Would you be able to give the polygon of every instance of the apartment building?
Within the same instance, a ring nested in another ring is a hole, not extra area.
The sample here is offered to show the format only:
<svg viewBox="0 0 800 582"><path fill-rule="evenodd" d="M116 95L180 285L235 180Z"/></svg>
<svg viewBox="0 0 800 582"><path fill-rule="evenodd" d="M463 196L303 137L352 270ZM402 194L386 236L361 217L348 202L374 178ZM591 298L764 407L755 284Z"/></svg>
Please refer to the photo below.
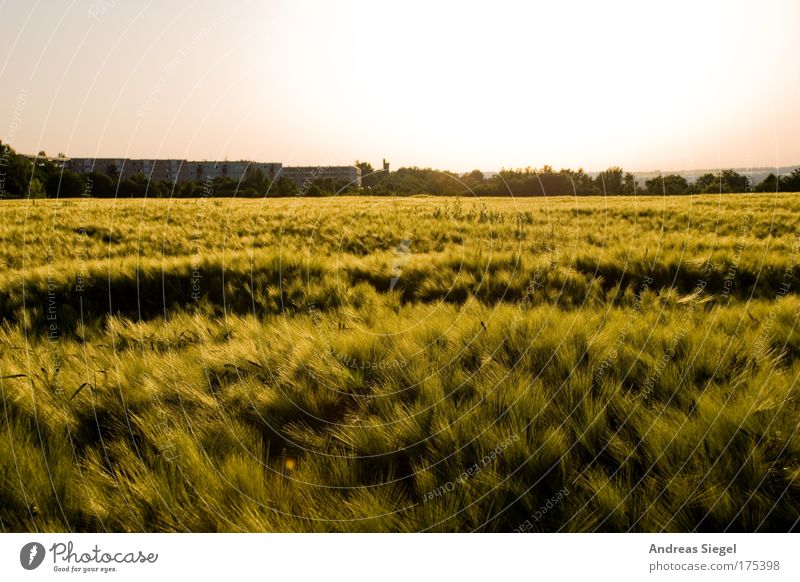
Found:
<svg viewBox="0 0 800 582"><path fill-rule="evenodd" d="M210 179L221 177L227 177L237 181L241 180L249 169L253 171L257 169L261 171L267 179L273 180L282 169L282 163L271 163L240 161L231 162L227 161L185 161L178 177L178 182L191 181L201 182Z"/></svg>
<svg viewBox="0 0 800 582"><path fill-rule="evenodd" d="M301 189L310 187L313 182L320 180L331 179L338 183L345 184L359 188L361 187L361 169L356 166L298 166L296 167L283 167L280 172L279 176L287 178L291 180Z"/></svg>
<svg viewBox="0 0 800 582"><path fill-rule="evenodd" d="M179 159L84 158L57 158L66 168L78 173L101 172L107 174L112 167L122 178L126 179L138 174L153 180L165 180L173 182L201 182L221 177L227 177L235 181L241 180L249 169L259 169L269 181L283 176L292 181L301 189L308 189L315 181L331 179L338 184L361 188L361 169L356 166L295 166L285 167L280 163L269 163L245 161L191 161ZM384 160L384 168L388 170L388 165Z"/></svg>
<svg viewBox="0 0 800 582"><path fill-rule="evenodd" d="M219 177L228 177L237 181L243 178L249 168L261 170L268 179L274 179L281 170L282 163L266 163L243 161L190 161L178 159L140 159L118 158L66 158L64 163L66 168L79 173L98 172L107 173L112 166L123 180L138 174L153 180L166 180L176 182L196 181L198 182Z"/></svg>

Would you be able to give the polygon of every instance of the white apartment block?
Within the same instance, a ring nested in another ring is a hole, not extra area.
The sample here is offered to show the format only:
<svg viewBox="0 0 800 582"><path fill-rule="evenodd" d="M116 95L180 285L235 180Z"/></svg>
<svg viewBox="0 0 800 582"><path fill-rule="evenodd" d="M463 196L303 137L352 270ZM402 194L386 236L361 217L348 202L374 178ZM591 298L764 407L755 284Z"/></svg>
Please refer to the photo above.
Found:
<svg viewBox="0 0 800 582"><path fill-rule="evenodd" d="M241 180L249 169L259 168L267 179L274 179L283 166L279 163L266 163L243 161L190 161L178 159L140 159L118 158L69 158L65 160L66 168L79 173L98 172L107 173L112 166L124 180L138 173L149 179L156 180L166 180L174 182L202 181L219 177L227 177L237 181Z"/></svg>

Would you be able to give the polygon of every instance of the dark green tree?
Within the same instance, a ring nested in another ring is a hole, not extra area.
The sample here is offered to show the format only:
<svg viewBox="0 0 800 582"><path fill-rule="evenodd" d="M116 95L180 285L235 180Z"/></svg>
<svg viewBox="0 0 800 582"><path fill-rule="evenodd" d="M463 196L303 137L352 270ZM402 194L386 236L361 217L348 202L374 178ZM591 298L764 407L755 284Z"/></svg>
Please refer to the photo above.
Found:
<svg viewBox="0 0 800 582"><path fill-rule="evenodd" d="M645 182L645 186L648 194L653 195L677 195L688 194L690 190L688 182L682 175L670 174L666 176L660 176L650 179Z"/></svg>
<svg viewBox="0 0 800 582"><path fill-rule="evenodd" d="M229 177L225 176L218 176L212 180L212 187L216 196L221 197L230 197L234 195L237 189L237 182Z"/></svg>
<svg viewBox="0 0 800 582"><path fill-rule="evenodd" d="M269 182L263 171L257 167L249 166L240 185L240 190L251 189L257 192L265 192L268 186Z"/></svg>
<svg viewBox="0 0 800 582"><path fill-rule="evenodd" d="M123 180L119 183L117 196L121 198L126 197L144 197L147 193L148 188L147 179L140 173L135 173L128 178Z"/></svg>
<svg viewBox="0 0 800 582"><path fill-rule="evenodd" d="M29 189L27 195L28 198L35 199L46 198L46 193L44 187L41 183L38 178L34 177L30 181Z"/></svg>
<svg viewBox="0 0 800 582"><path fill-rule="evenodd" d="M773 173L771 173L755 186L754 190L757 192L775 192L779 191L779 182L777 176Z"/></svg>
<svg viewBox="0 0 800 582"><path fill-rule="evenodd" d="M290 197L297 196L299 192L297 184L290 179L284 176L280 176L277 180L273 182L267 193L267 196L272 197Z"/></svg>
<svg viewBox="0 0 800 582"><path fill-rule="evenodd" d="M740 174L730 169L728 169L721 172L720 177L720 182L722 185L722 191L730 193L743 193L751 191L751 188L749 180L746 176Z"/></svg>
<svg viewBox="0 0 800 582"><path fill-rule="evenodd" d="M46 193L49 198L65 198L78 197L83 194L85 185L82 176L69 170L64 170L57 173L51 173L47 178L45 184Z"/></svg>
<svg viewBox="0 0 800 582"><path fill-rule="evenodd" d="M622 193L626 195L631 195L635 194L637 190L637 186L635 176L627 171L624 175L622 187Z"/></svg>
<svg viewBox="0 0 800 582"><path fill-rule="evenodd" d="M86 179L87 185L85 189L86 193L94 197L103 198L109 198L114 197L115 193L116 185L115 181L108 175L100 172L94 171L86 175Z"/></svg>
<svg viewBox="0 0 800 582"><path fill-rule="evenodd" d="M464 175L461 179L468 187L474 187L480 184L484 181L484 176L482 171L476 169Z"/></svg>
<svg viewBox="0 0 800 582"><path fill-rule="evenodd" d="M716 174L707 173L699 177L693 185L692 191L696 193L742 193L751 191L749 179L733 170L729 169Z"/></svg>
<svg viewBox="0 0 800 582"><path fill-rule="evenodd" d="M310 197L320 197L324 195L324 192L320 186L315 182L309 186L305 192L305 196Z"/></svg>
<svg viewBox="0 0 800 582"><path fill-rule="evenodd" d="M27 196L32 165L27 159L19 155L9 146L0 142L0 177L0 198L21 198Z"/></svg>
<svg viewBox="0 0 800 582"><path fill-rule="evenodd" d="M598 174L596 181L597 186L604 195L617 195L623 193L623 182L624 174L622 168L614 166Z"/></svg>
<svg viewBox="0 0 800 582"><path fill-rule="evenodd" d="M198 188L198 183L190 181L185 181L187 182L182 182L177 185L175 193L175 196L179 198L189 198L202 195L202 192Z"/></svg>
<svg viewBox="0 0 800 582"><path fill-rule="evenodd" d="M781 177L780 182L780 190L783 192L800 192L800 168L795 168L792 173L786 176Z"/></svg>
<svg viewBox="0 0 800 582"><path fill-rule="evenodd" d="M695 193L712 193L721 191L721 186L719 178L713 174L709 173L706 173L697 178L697 179L692 186L692 191Z"/></svg>
<svg viewBox="0 0 800 582"><path fill-rule="evenodd" d="M594 195L598 193L598 191L594 180L581 167L576 171L570 173L574 184L576 193L583 196Z"/></svg>

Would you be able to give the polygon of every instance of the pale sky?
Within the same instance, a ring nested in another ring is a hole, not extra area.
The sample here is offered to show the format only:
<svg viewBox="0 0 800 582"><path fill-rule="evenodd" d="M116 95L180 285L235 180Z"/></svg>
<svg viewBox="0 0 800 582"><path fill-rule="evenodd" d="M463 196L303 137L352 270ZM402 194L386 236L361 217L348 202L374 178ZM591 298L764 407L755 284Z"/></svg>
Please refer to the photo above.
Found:
<svg viewBox="0 0 800 582"><path fill-rule="evenodd" d="M22 152L61 152L74 156L276 160L286 165L349 164L358 158L378 166L384 156L396 167L414 165L459 171L547 165L595 170L615 165L634 170L800 165L800 4L797 0L660 2L624 1L477 2L256 0L194 1L100 0L0 0L0 138Z"/></svg>

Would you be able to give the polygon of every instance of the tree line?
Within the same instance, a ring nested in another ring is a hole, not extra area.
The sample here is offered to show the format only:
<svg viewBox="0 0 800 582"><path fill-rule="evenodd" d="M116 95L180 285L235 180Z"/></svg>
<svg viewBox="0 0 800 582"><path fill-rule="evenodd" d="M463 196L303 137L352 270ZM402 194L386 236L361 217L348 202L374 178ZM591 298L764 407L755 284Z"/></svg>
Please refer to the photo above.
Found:
<svg viewBox="0 0 800 582"><path fill-rule="evenodd" d="M562 169L557 171L550 167L503 170L488 178L478 169L463 175L426 168L403 168L391 173L375 171L369 163L357 162L362 171L362 185L369 193L381 195L407 195L419 193L438 195L456 195L468 193L480 196L513 196L517 197L575 195L581 196L600 195L680 195L706 193L786 192L800 192L800 168L785 176L770 174L758 184L752 184L748 177L729 169L716 173L706 173L690 183L685 177L675 174L662 175L646 180L643 185L637 182L635 176L619 167L612 167L592 177L583 170Z"/></svg>
<svg viewBox="0 0 800 582"><path fill-rule="evenodd" d="M152 197L173 198L214 197L258 197L325 196L341 194L400 195L426 194L437 195L513 196L518 197L569 195L680 195L702 193L771 192L800 192L800 169L796 169L789 175L779 177L772 173L758 184L751 184L748 178L732 170L704 174L690 184L685 177L674 174L658 176L639 184L633 174L616 167L609 168L593 177L582 170L563 169L556 171L551 167L504 170L488 178L478 169L463 175L427 168L407 167L391 172L377 171L367 162L356 162L362 173L362 189L358 190L351 184L322 179L302 188L286 177L270 178L257 168L249 169L241 180L219 177L200 182L176 182L169 180L152 180L142 173L123 178L114 166L80 174L63 168L63 164L48 158L43 151L34 159L18 154L9 146L0 142L0 198L67 198L83 196L101 198Z"/></svg>
<svg viewBox="0 0 800 582"><path fill-rule="evenodd" d="M253 167L239 180L224 176L202 181L185 181L179 182L163 179L151 179L143 173L136 173L126 177L121 176L118 168L113 165L86 173L78 173L64 168L61 162L49 158L41 151L35 160L17 153L9 146L0 142L0 198L72 198L77 197L112 198L145 197L169 198L222 197L276 197L305 196L309 197L358 192L352 185L328 179L320 179L301 189L294 181L279 175L276 180L264 174L260 168Z"/></svg>

